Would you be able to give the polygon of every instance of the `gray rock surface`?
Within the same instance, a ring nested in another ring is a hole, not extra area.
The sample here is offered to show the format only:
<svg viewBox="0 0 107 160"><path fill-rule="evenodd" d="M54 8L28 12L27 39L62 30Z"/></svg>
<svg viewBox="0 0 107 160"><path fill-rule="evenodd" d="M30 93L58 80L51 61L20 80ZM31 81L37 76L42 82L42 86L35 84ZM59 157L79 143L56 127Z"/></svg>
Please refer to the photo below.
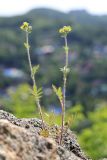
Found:
<svg viewBox="0 0 107 160"><path fill-rule="evenodd" d="M41 129L41 122L40 120L35 118L28 119L22 118L24 119L19 119L7 112L0 110L0 160L83 160L87 160L76 141L75 136L73 136L72 132L68 131L66 137L65 138L65 142L63 146L58 146L58 145L55 141L50 138L45 138L39 135L39 133Z"/></svg>

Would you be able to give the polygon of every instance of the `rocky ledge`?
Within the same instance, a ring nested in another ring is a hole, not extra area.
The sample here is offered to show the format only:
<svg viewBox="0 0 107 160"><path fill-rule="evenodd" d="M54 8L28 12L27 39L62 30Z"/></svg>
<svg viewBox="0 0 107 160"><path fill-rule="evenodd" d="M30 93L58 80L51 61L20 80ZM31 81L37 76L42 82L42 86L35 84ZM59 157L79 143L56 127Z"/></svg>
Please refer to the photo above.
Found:
<svg viewBox="0 0 107 160"><path fill-rule="evenodd" d="M41 129L41 122L39 119L33 118L28 119L22 118L24 119L19 119L7 112L0 110L0 160L88 160L82 151L79 145L76 140L75 135L68 128L65 139L64 144L63 146L59 146L53 139L49 138L45 138L39 135L39 133Z"/></svg>

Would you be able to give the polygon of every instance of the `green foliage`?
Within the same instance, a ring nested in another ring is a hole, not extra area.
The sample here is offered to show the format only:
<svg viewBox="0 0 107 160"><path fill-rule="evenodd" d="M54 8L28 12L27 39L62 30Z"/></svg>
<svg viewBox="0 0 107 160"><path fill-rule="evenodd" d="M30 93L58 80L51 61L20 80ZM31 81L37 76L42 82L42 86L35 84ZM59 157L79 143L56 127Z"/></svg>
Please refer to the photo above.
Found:
<svg viewBox="0 0 107 160"><path fill-rule="evenodd" d="M94 112L90 112L89 114L89 118L93 124L94 123L107 122L107 102L103 102L98 104L99 107L96 108L94 114L92 113Z"/></svg>
<svg viewBox="0 0 107 160"><path fill-rule="evenodd" d="M24 39L22 35L23 33L19 31L18 25L22 23L25 20L29 21L33 26L33 33L30 38L32 46L32 60L32 64L36 64L40 63L41 66L45 66L40 71L39 76L37 76L37 84L43 84L43 86L51 86L51 84L55 84L56 86L60 86L59 81L60 83L62 78L60 73L58 73L57 68L63 65L63 60L65 56L61 55L62 50L58 49L60 47L55 47L55 53L50 56L37 56L36 52L36 48L43 46L48 44L54 46L58 46L62 45L62 40L58 36L56 31L58 27L64 25L65 23L69 25L74 24L72 35L68 35L68 43L72 38L72 43L70 43L70 51L78 53L79 57L73 62L69 61L72 67L72 76L68 79L72 79L72 81L68 81L69 85L67 88L69 95L70 99L72 98L73 102L78 101L84 105L84 111L85 113L94 108L94 101L96 97L92 99L90 96L94 91L92 90L97 90L93 85L94 81L98 80L103 82L101 83L106 83L107 76L106 72L107 68L106 61L107 61L105 57L101 60L103 55L100 60L100 64L99 65L98 60L93 58L94 54L93 53L93 49L96 45L103 46L107 40L106 17L107 16L93 16L84 11L71 12L68 14L52 10L44 9L36 9L23 16L20 16L8 18L0 18L0 37L3 37L0 41L0 62L1 66L8 67L15 67L24 70L27 74L29 70L26 59L25 49L22 46ZM13 85L12 80L7 81L5 77L3 77L3 80L0 80L0 83L3 88L7 85ZM87 65L92 65L91 71L83 74L83 70L82 66ZM100 91L101 84L98 88L98 94ZM78 77L74 80L74 74ZM43 105L47 105L44 99ZM4 85L5 80L6 82L5 86ZM50 104L52 101L50 98ZM73 73L75 69L75 73ZM80 88L80 84L82 84Z"/></svg>
<svg viewBox="0 0 107 160"><path fill-rule="evenodd" d="M45 112L44 110L44 115L43 116L46 123L51 127L55 125L59 125L60 127L61 123L61 115L59 114L55 114L54 111L50 112Z"/></svg>
<svg viewBox="0 0 107 160"><path fill-rule="evenodd" d="M68 109L67 109L66 113L66 117L65 118L66 122L69 122L69 127L72 129L76 129L77 131L79 127L80 130L80 126L85 119L85 117L83 113L83 106L79 104L78 104L74 106L73 106Z"/></svg>
<svg viewBox="0 0 107 160"><path fill-rule="evenodd" d="M79 136L79 140L82 147L91 158L95 160L99 160L98 159L107 157L107 126L106 128L107 122L99 122L101 123L97 123L95 124L91 127L87 129L83 130L83 131Z"/></svg>
<svg viewBox="0 0 107 160"><path fill-rule="evenodd" d="M32 97L29 91L29 87L31 87L27 84L21 84L23 85L19 85L15 90L11 88L8 90L9 100L5 100L5 105L9 107L10 111L11 109L13 113L14 111L15 116L20 117L34 117L38 115L37 108L36 110L36 106L33 96Z"/></svg>
<svg viewBox="0 0 107 160"><path fill-rule="evenodd" d="M89 118L92 123L91 127L89 128L83 129L79 136L79 140L81 145L88 155L94 159L95 160L102 158L103 158L107 157L107 126L106 128L107 122L107 104L103 103L105 104L99 105L101 106L97 108L94 112L95 113L89 113Z"/></svg>

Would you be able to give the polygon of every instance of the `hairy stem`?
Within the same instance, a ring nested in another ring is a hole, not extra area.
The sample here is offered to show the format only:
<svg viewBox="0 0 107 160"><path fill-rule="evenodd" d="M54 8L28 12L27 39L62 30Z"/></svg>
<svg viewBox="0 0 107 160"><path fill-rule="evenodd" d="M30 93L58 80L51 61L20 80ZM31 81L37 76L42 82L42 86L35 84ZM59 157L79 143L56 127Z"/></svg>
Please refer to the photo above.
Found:
<svg viewBox="0 0 107 160"><path fill-rule="evenodd" d="M65 120L65 113L66 101L66 77L64 73L63 78L64 83L63 86L63 106L64 118Z"/></svg>
<svg viewBox="0 0 107 160"><path fill-rule="evenodd" d="M33 71L31 60L29 46L29 40L28 36L29 34L26 30L26 40L27 48L26 46L28 59L31 75L31 76L33 84L33 89L36 85L36 83ZM41 106L39 100L36 100L36 103L38 107L40 118L41 116L42 124L42 128L46 128L44 126L43 116Z"/></svg>
<svg viewBox="0 0 107 160"><path fill-rule="evenodd" d="M68 67L68 47L67 40L67 36L64 37L65 43L65 48L66 58L66 62L65 66Z"/></svg>
<svg viewBox="0 0 107 160"><path fill-rule="evenodd" d="M65 64L63 72L63 101L62 102L60 101L62 109L62 117L61 121L62 121L61 127L61 131L60 144L61 146L63 136L64 124L65 119L65 115L66 101L66 89L67 79L67 75L68 61L68 47L67 40L67 36L64 37L65 42L65 46L64 46L66 57Z"/></svg>
<svg viewBox="0 0 107 160"><path fill-rule="evenodd" d="M60 144L61 146L63 137L64 124L64 103L61 101L60 100L62 110L61 119L61 133L59 145Z"/></svg>
<svg viewBox="0 0 107 160"><path fill-rule="evenodd" d="M65 62L65 69L63 73L63 96L64 110L64 117L65 119L65 115L66 101L66 87L67 79L67 75L66 70L68 66L68 47L67 40L67 36L64 37L65 43L65 48L64 46L65 50L66 59Z"/></svg>

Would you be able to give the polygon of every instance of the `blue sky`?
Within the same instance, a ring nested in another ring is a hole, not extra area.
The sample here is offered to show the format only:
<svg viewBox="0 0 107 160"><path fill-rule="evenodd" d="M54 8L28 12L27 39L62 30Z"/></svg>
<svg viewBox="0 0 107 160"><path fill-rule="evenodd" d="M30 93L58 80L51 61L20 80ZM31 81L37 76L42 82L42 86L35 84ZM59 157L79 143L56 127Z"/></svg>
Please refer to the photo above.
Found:
<svg viewBox="0 0 107 160"><path fill-rule="evenodd" d="M43 7L51 8L63 11L65 12L70 10L81 9L85 9L91 13L96 14L107 14L107 0L73 0L75 1L71 0L37 0L39 1L35 0L0 0L0 16L5 16L16 15L25 13L30 10L34 8Z"/></svg>

